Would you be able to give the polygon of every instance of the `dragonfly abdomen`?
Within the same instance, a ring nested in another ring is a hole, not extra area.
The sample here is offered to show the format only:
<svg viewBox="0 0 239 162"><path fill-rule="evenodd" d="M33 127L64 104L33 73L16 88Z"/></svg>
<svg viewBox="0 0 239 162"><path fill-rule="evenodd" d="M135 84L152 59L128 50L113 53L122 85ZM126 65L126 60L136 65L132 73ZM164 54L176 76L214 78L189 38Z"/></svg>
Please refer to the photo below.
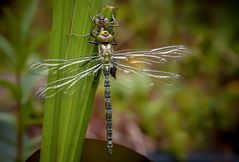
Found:
<svg viewBox="0 0 239 162"><path fill-rule="evenodd" d="M109 78L110 76L110 72L109 68L104 68L103 71L105 80L104 84L105 92L105 107L106 119L106 123L107 139L107 146L109 155L113 154L112 153L113 146L112 139L112 108L111 104L110 87L110 82Z"/></svg>

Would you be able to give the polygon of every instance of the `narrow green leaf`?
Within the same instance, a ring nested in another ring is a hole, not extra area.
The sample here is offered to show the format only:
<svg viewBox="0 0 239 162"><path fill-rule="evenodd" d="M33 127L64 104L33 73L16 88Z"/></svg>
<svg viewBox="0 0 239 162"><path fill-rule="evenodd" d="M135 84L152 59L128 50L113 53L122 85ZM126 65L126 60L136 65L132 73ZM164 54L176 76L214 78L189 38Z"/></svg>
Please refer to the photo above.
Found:
<svg viewBox="0 0 239 162"><path fill-rule="evenodd" d="M10 124L15 127L16 123L16 119L15 116L7 112L0 112L0 121L2 121Z"/></svg>
<svg viewBox="0 0 239 162"><path fill-rule="evenodd" d="M0 34L0 50L2 50L5 55L11 62L11 63L15 64L16 60L16 54L14 49L11 44L4 36Z"/></svg>
<svg viewBox="0 0 239 162"><path fill-rule="evenodd" d="M37 9L38 0L31 0L26 8L22 18L21 25L22 39L24 40L26 37L29 30L29 28L31 24Z"/></svg>
<svg viewBox="0 0 239 162"><path fill-rule="evenodd" d="M19 95L18 89L16 85L6 80L0 80L0 87L3 87L7 89L12 95L15 99L18 99L20 94Z"/></svg>
<svg viewBox="0 0 239 162"><path fill-rule="evenodd" d="M66 161L72 162L79 161L86 131L94 99L95 92L98 86L99 74L98 77L90 76L82 80L79 85L80 85L77 92L71 95L65 95L64 92L58 94L46 100L43 125L42 149L41 154L41 162ZM70 36L68 34L84 34L89 33L93 25L88 16L93 16L100 12L99 11L101 0L93 0L89 2L88 0L55 0L53 7L53 18L50 48L50 58L63 58L65 59L81 57L97 53L97 49L95 45L90 44L86 38L81 38ZM48 81L50 82L66 76L65 74L59 74L56 76L49 76ZM110 7L104 7L104 15L109 15L116 8Z"/></svg>
<svg viewBox="0 0 239 162"><path fill-rule="evenodd" d="M17 20L18 20L14 15L12 11L8 8L3 8L3 14L5 25L7 28L10 34L9 33L10 38L8 39L12 41L16 39L17 34L19 34L18 30L17 29L18 25L19 27L18 23L19 24Z"/></svg>

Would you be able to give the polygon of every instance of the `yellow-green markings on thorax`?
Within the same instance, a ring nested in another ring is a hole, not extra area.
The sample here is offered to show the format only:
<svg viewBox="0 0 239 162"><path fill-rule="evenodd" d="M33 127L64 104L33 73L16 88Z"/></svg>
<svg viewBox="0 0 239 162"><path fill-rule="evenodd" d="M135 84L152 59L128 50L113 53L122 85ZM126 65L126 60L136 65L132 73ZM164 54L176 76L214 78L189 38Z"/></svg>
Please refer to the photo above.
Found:
<svg viewBox="0 0 239 162"><path fill-rule="evenodd" d="M112 42L113 40L113 38L112 34L111 34L107 31L102 30L97 37L97 42L98 40L101 44L100 43L98 47L99 51L99 52L102 57L103 63L107 66L109 66L112 58L113 49L112 46L109 42Z"/></svg>
<svg viewBox="0 0 239 162"><path fill-rule="evenodd" d="M113 38L112 33L111 35L108 31L102 30L96 38L97 41L103 43L109 43L113 41Z"/></svg>
<svg viewBox="0 0 239 162"><path fill-rule="evenodd" d="M100 53L100 54L102 57L103 63L106 65L111 63L113 50L112 47L112 45L110 44L101 44L98 46Z"/></svg>

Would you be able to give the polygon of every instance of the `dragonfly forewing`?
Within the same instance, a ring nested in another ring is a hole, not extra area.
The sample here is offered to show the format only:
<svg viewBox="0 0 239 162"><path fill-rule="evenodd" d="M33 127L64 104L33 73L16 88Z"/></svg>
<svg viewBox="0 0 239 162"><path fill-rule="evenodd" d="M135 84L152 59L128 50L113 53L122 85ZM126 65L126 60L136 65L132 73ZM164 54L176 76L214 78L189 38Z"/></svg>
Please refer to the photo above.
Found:
<svg viewBox="0 0 239 162"><path fill-rule="evenodd" d="M160 64L166 64L171 61L175 61L186 56L190 54L190 50L185 47L181 45L176 45L174 46L170 46L159 48L147 50L129 50L117 51L113 56L113 65L117 68L117 72L121 75L125 76L125 78L135 80L140 78L143 82L144 82L145 86L159 86L163 84L164 85L171 85L175 84L176 81L181 80L184 78L175 73L160 70L161 66ZM131 77L136 74L139 78L135 77Z"/></svg>
<svg viewBox="0 0 239 162"><path fill-rule="evenodd" d="M191 53L189 49L182 45L175 45L173 46L169 46L158 48L146 50L126 50L116 51L114 54L114 58L119 60L126 61L129 63L137 63L154 64L159 63L157 64L165 63L170 61L174 61L182 58L186 56Z"/></svg>
<svg viewBox="0 0 239 162"><path fill-rule="evenodd" d="M59 72L65 72L63 73L72 72L65 69L76 69L84 68L84 66L90 62L96 62L100 61L101 57L97 55L97 56L86 57L71 59L48 59L37 61L29 65L29 69L32 73L40 75L46 75L50 74L53 75ZM73 72L76 70L71 71Z"/></svg>

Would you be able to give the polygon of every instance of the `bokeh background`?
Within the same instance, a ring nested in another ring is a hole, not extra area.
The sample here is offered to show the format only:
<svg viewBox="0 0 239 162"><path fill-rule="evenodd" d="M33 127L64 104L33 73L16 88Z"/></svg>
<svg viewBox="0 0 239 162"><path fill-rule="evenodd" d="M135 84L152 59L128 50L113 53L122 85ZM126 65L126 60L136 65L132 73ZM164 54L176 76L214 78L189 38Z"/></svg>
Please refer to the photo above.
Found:
<svg viewBox="0 0 239 162"><path fill-rule="evenodd" d="M141 84L126 83L132 85L134 90L129 90L119 83L112 83L113 116L114 132L114 142L127 146L157 161L171 162L176 161L239 161L239 108L239 18L238 1L234 0L203 1L197 0L170 0L166 1L160 0L104 0L102 4L115 6L119 8L117 18L120 24L119 28L115 29L115 36L118 44L114 49L145 49L177 44L184 44L192 50L192 54L177 62L169 65L168 70L184 76L183 82L179 82L172 86L163 86L158 89L152 89ZM36 76L28 73L27 64L33 60L47 58L52 15L52 1L36 0L1 0L0 5L0 161L11 162L20 157L25 158L40 146L43 111L43 99L33 95L37 88L43 81ZM102 83L100 83L96 94L93 114L87 132L87 137L105 139L105 121L103 91ZM122 84L125 80L119 80Z"/></svg>

